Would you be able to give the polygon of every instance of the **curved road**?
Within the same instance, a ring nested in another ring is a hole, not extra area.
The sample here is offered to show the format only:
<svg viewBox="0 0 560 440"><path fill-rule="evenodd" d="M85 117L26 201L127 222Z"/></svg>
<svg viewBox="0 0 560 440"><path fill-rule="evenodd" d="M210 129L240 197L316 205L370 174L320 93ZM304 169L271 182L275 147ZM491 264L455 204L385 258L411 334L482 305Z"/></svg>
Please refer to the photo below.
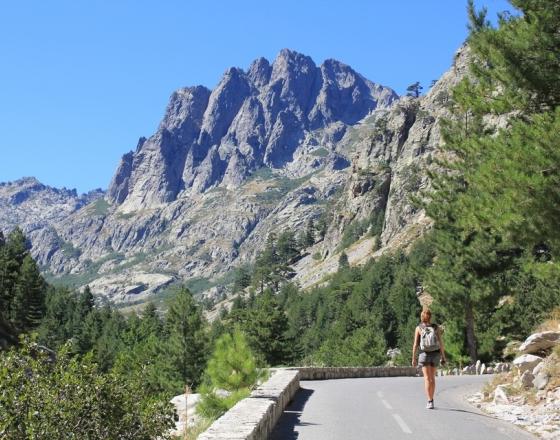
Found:
<svg viewBox="0 0 560 440"><path fill-rule="evenodd" d="M436 378L435 410L426 409L423 388L423 379L412 377L347 379L301 382L301 387L291 404L287 407L270 438L272 440L360 440L377 439L388 440L399 439L434 440L535 440L533 436L510 424L483 414L464 400L465 396L479 390L487 380L488 376L450 376Z"/></svg>

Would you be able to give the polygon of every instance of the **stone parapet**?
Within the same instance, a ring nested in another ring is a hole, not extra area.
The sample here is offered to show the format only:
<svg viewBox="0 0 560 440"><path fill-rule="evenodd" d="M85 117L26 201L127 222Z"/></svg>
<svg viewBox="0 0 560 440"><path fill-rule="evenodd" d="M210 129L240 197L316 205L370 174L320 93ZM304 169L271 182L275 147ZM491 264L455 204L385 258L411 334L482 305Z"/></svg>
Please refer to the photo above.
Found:
<svg viewBox="0 0 560 440"><path fill-rule="evenodd" d="M418 371L416 367L299 367L298 370L300 374L300 380L324 380L333 379L356 378L383 377L412 376L416 376Z"/></svg>
<svg viewBox="0 0 560 440"><path fill-rule="evenodd" d="M218 419L203 433L197 438L200 440L265 440L273 429L280 416L299 388L299 374L298 370L280 369L273 371L270 379L253 391L250 397L242 400Z"/></svg>
<svg viewBox="0 0 560 440"><path fill-rule="evenodd" d="M273 369L271 377L264 383L252 392L250 397L242 400L218 419L203 433L197 438L200 440L266 440L285 409L300 387L300 380L319 380L353 378L412 376L417 376L417 369L413 367L300 367L296 368L289 368Z"/></svg>

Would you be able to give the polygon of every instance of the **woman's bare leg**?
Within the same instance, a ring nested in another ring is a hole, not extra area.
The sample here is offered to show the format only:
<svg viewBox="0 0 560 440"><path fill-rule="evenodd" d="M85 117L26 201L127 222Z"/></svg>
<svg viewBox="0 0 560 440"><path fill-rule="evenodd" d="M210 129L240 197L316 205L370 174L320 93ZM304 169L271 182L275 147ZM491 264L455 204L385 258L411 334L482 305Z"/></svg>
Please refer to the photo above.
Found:
<svg viewBox="0 0 560 440"><path fill-rule="evenodd" d="M424 380L425 390L428 400L431 400L430 395L431 390L431 386L430 371L432 367L428 366L423 366L422 369ZM432 395L433 397L433 392Z"/></svg>
<svg viewBox="0 0 560 440"><path fill-rule="evenodd" d="M435 392L435 385L436 387L435 381L435 377L437 369L438 368L434 366L430 366L429 368L428 366L430 380L428 394L428 400L433 400L433 399Z"/></svg>

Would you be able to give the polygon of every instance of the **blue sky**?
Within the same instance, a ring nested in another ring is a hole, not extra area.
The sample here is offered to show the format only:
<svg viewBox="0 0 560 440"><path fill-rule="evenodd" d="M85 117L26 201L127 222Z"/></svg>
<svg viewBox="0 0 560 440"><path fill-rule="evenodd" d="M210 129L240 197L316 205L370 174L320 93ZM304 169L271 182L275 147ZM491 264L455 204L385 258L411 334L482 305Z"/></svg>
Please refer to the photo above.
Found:
<svg viewBox="0 0 560 440"><path fill-rule="evenodd" d="M391 87L400 94L416 79L427 85L449 67L453 54L466 37L466 0L288 0L271 2L247 0L88 0L18 0L1 2L0 11L0 181L14 180L23 176L34 176L46 184L77 189L82 192L99 187L106 188L122 154L134 148L139 137L152 134L160 120L171 92L179 87L200 84L213 88L228 66L247 68L253 59L262 56L272 60L281 48L287 47L309 55L319 64L326 58L335 58L348 64L369 79ZM487 6L492 15L509 7L505 0L479 0L477 4Z"/></svg>

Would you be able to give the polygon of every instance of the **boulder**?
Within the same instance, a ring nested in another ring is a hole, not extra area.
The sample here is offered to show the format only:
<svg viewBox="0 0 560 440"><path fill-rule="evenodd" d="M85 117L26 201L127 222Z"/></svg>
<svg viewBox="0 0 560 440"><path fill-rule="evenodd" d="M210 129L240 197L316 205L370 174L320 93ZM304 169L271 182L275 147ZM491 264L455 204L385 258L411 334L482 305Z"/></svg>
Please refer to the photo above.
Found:
<svg viewBox="0 0 560 440"><path fill-rule="evenodd" d="M535 366L543 361L541 357L529 354L525 354L518 357L513 361L513 365L517 367L521 374L528 370L532 371Z"/></svg>
<svg viewBox="0 0 560 440"><path fill-rule="evenodd" d="M532 380L532 385L538 390L543 390L547 385L549 380L549 376L545 373L541 371L535 375L533 381Z"/></svg>
<svg viewBox="0 0 560 440"><path fill-rule="evenodd" d="M184 435L185 429L189 426L194 426L200 421L200 417L196 413L196 406L200 400L200 394L190 394L188 395L182 394L174 397L170 402L174 405L177 417L175 424L175 428L170 433L175 436L180 436Z"/></svg>
<svg viewBox="0 0 560 440"><path fill-rule="evenodd" d="M487 374L494 374L494 368L492 367L488 367L485 372Z"/></svg>
<svg viewBox="0 0 560 440"><path fill-rule="evenodd" d="M533 368L532 373L536 377L543 368L545 364L545 362L539 362L536 367Z"/></svg>
<svg viewBox="0 0 560 440"><path fill-rule="evenodd" d="M548 349L560 344L560 331L544 331L546 332L535 333L528 337L519 348L520 353L533 354Z"/></svg>
<svg viewBox="0 0 560 440"><path fill-rule="evenodd" d="M521 383L525 388L529 388L533 386L533 381L535 378L531 372L532 371L526 370L522 375L520 381L521 379Z"/></svg>
<svg viewBox="0 0 560 440"><path fill-rule="evenodd" d="M494 395L493 402L494 405L505 404L509 404L509 400L504 386L502 385L498 385L494 391Z"/></svg>

